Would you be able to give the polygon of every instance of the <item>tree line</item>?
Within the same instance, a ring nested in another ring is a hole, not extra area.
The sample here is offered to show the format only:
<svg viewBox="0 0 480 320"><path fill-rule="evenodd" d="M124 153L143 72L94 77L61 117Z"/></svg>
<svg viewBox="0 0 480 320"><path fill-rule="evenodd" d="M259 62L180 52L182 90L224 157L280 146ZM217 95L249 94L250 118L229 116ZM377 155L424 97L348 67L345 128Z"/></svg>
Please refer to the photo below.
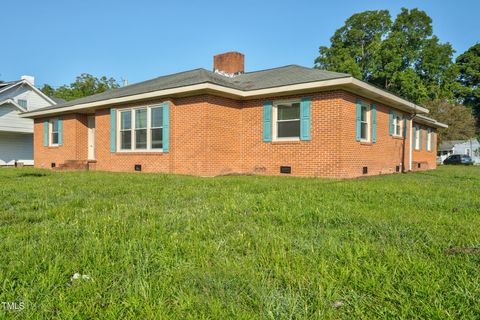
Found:
<svg viewBox="0 0 480 320"><path fill-rule="evenodd" d="M118 81L111 77L107 79L106 75L99 78L87 73L84 73L76 77L75 81L68 85L63 85L57 88L55 88L48 84L44 84L41 91L51 98L56 98L68 101L77 99L95 94L104 92L111 89L120 88Z"/></svg>
<svg viewBox="0 0 480 320"><path fill-rule="evenodd" d="M320 46L319 55L315 60L315 68L347 73L426 107L430 110L430 115L440 121L449 124L449 129L439 131L441 140L472 138L478 130L480 122L480 42L474 45L454 60L453 56L455 52L450 43L442 43L438 37L433 34L432 20L425 12L418 9L410 9L403 8L393 21L388 10L367 11L355 14L348 18L330 39L330 46Z"/></svg>
<svg viewBox="0 0 480 320"><path fill-rule="evenodd" d="M330 39L330 46L320 46L319 55L315 60L314 68L347 73L355 77L387 90L429 109L432 117L449 125L448 129L439 130L439 140L469 139L480 131L480 42L474 45L454 60L453 56L455 51L450 43L442 43L438 37L433 34L432 19L425 12L418 9L410 9L403 8L393 21L388 10L367 11L351 15ZM46 84L41 89L47 96L63 99L68 101L121 87L114 78L103 76L99 78L85 73L77 77L73 83L56 88Z"/></svg>

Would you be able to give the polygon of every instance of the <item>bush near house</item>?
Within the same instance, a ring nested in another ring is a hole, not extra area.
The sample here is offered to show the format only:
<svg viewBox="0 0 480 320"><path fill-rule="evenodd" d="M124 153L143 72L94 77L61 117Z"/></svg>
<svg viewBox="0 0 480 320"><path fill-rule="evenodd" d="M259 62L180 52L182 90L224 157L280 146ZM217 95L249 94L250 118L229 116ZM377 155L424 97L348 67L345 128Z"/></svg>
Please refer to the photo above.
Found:
<svg viewBox="0 0 480 320"><path fill-rule="evenodd" d="M30 169L0 169L0 302L0 318L10 317L47 319L94 318L118 319L227 318L259 319L272 318L476 318L480 313L479 234L480 216L480 168L442 167L436 170L403 175L392 175L345 181L280 177L229 177L207 178L152 174L124 174L93 172L55 172ZM21 310L8 309L4 302L23 304Z"/></svg>

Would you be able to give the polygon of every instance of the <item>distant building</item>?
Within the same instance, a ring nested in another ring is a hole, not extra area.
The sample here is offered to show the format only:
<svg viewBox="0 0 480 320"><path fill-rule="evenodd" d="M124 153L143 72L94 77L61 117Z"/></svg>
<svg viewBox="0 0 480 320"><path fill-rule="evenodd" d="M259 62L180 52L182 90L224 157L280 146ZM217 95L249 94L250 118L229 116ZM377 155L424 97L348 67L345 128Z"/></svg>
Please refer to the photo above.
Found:
<svg viewBox="0 0 480 320"><path fill-rule="evenodd" d="M30 76L22 76L20 80L0 83L0 166L9 165L14 165L19 162L28 165L33 165L33 120L20 117L20 113L33 111L38 109L56 105L54 101L34 86L34 77Z"/></svg>
<svg viewBox="0 0 480 320"><path fill-rule="evenodd" d="M480 142L475 138L468 140L457 140L445 141L440 144L438 148L437 157L437 161L440 163L444 161L447 157L453 154L457 154L468 155L472 158L475 164L480 164Z"/></svg>

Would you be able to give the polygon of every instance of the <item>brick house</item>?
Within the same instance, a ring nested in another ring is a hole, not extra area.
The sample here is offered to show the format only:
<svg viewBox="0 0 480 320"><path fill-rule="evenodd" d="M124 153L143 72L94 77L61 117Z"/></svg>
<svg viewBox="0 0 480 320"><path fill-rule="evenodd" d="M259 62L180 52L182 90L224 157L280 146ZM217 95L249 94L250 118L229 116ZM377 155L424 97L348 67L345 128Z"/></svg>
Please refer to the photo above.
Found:
<svg viewBox="0 0 480 320"><path fill-rule="evenodd" d="M244 54L230 52L214 56L214 72L198 69L161 77L80 99L25 113L22 116L34 119L34 154L35 166L41 168L59 167L109 171L138 171L210 176L229 174L243 174L313 176L337 178L347 178L436 168L436 129L447 126L425 116L429 110L346 74L307 68L295 65L244 73Z"/></svg>

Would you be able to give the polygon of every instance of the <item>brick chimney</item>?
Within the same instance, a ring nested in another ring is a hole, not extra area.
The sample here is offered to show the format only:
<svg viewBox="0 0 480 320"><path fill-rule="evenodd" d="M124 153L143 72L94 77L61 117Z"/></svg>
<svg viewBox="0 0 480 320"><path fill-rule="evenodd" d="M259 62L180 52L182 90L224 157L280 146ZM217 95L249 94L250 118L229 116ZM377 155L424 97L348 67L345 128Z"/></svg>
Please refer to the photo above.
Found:
<svg viewBox="0 0 480 320"><path fill-rule="evenodd" d="M220 54L213 56L214 62L214 72L227 76L233 76L244 73L244 54L237 52L228 52Z"/></svg>

